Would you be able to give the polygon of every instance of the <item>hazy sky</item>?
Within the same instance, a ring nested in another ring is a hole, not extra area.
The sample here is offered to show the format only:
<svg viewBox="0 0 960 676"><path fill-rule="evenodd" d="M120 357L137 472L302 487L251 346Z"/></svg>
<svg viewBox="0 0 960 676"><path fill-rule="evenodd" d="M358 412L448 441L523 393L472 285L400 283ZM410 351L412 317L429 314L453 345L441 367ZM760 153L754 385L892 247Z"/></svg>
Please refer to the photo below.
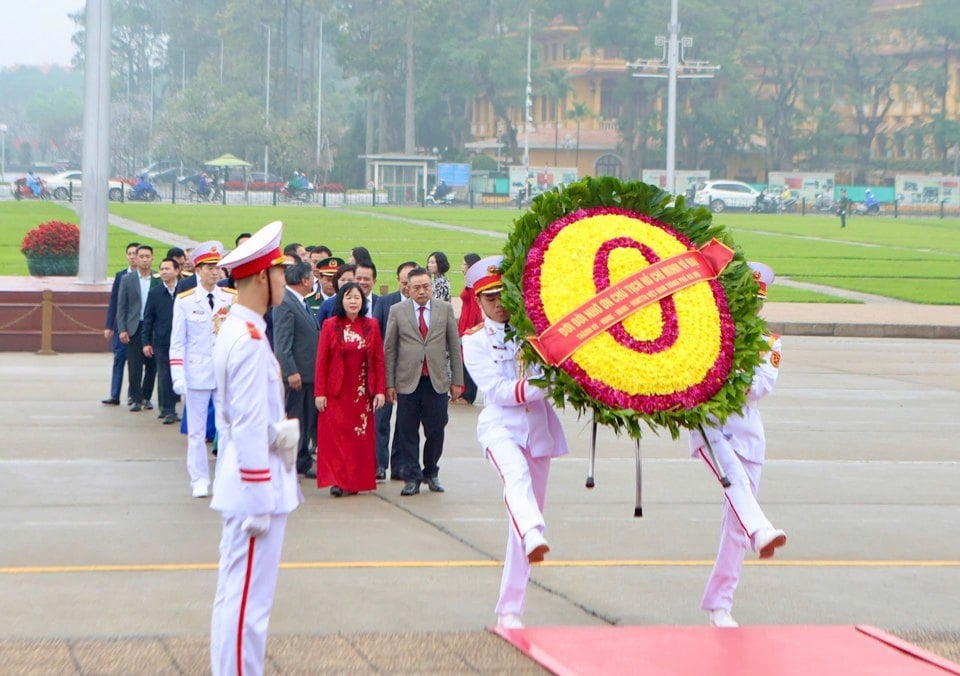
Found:
<svg viewBox="0 0 960 676"><path fill-rule="evenodd" d="M18 64L32 65L49 64L69 65L74 51L70 38L78 27L66 15L86 6L84 0L1 0L2 18L0 22L0 68Z"/></svg>

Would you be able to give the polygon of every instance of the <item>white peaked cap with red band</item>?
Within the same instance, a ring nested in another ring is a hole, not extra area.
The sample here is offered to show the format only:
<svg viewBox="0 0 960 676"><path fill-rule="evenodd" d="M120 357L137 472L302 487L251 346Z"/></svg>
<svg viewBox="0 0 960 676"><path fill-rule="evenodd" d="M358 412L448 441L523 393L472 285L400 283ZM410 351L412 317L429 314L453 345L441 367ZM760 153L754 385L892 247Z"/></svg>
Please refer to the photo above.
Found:
<svg viewBox="0 0 960 676"><path fill-rule="evenodd" d="M222 243L218 241L207 241L199 244L195 247L191 255L191 261L195 266L207 263L216 263L220 261L224 252L224 247Z"/></svg>
<svg viewBox="0 0 960 676"><path fill-rule="evenodd" d="M748 262L747 264L753 272L754 280L758 283L760 290L758 294L761 298L765 298L767 294L767 288L775 281L775 274L772 268L764 263L754 262Z"/></svg>
<svg viewBox="0 0 960 676"><path fill-rule="evenodd" d="M218 266L227 269L235 280L254 275L275 265L285 265L287 261L280 248L283 224L281 221L275 221L266 225L241 244L229 254L220 260Z"/></svg>
<svg viewBox="0 0 960 676"><path fill-rule="evenodd" d="M499 292L502 288L502 269L503 255L485 257L470 266L465 275L465 285L472 289L476 294Z"/></svg>

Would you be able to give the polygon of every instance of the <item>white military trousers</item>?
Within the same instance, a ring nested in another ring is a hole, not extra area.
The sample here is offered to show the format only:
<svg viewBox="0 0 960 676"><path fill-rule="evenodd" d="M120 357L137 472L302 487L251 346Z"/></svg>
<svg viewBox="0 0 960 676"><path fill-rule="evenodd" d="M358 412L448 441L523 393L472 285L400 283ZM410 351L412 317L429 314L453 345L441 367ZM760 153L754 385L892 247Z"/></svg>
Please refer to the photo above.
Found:
<svg viewBox="0 0 960 676"><path fill-rule="evenodd" d="M532 457L528 450L507 439L495 442L485 449L488 460L502 478L504 489L504 500L508 516L508 533L499 598L496 608L497 615L514 614L523 616L530 567L522 539L529 530L536 528L542 531L545 527L543 511L551 457Z"/></svg>
<svg viewBox="0 0 960 676"><path fill-rule="evenodd" d="M185 398L187 437L187 467L191 486L195 486L200 481L210 484L210 476L206 442L208 408L213 389L193 389L187 388Z"/></svg>
<svg viewBox="0 0 960 676"><path fill-rule="evenodd" d="M266 534L252 539L240 529L244 517L223 515L223 520L218 577L211 623L211 664L213 676L259 676L263 674L269 621L278 575L287 518L287 514L271 515L271 525Z"/></svg>

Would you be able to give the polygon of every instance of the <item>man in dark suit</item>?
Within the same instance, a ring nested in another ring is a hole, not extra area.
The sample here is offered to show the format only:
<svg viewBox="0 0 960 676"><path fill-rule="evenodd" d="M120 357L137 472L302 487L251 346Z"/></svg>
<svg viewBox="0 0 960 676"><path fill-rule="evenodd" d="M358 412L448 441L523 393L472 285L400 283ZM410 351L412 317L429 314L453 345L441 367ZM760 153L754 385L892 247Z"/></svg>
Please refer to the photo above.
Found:
<svg viewBox="0 0 960 676"><path fill-rule="evenodd" d="M117 315L117 327L120 339L127 347L127 361L130 393L133 402L129 410L134 413L145 409L150 410L154 407L150 404L156 372L156 366L154 358L146 358L142 351L142 323L147 295L151 287L161 282L158 278L153 276L151 268L153 260L153 249L148 245L140 245L137 250L137 269L122 278L118 292Z"/></svg>
<svg viewBox="0 0 960 676"><path fill-rule="evenodd" d="M155 359L157 374L158 403L163 424L173 424L179 420L176 414L176 395L174 394L169 360L172 326L173 310L180 267L176 258L168 257L159 264L159 276L162 282L156 285L148 292L143 321L143 356Z"/></svg>
<svg viewBox="0 0 960 676"><path fill-rule="evenodd" d="M128 267L116 272L113 284L105 322L104 337L111 341L111 346L114 357L112 369L110 397L101 402L106 405L119 405L124 371L126 364L126 345L121 342L116 327L116 311L120 282L123 276L135 269L137 250L139 243L134 242L127 245L126 252Z"/></svg>
<svg viewBox="0 0 960 676"><path fill-rule="evenodd" d="M387 402L384 406L375 411L377 469L377 480L385 480L388 466L395 469L398 465L398 450L395 435L392 455L390 449L390 426L393 410L393 403ZM392 306L409 297L409 282L407 278L409 271L419 266L416 262L408 261L400 264L397 269L397 276L399 287L397 291L379 297L374 306L372 315L379 323L382 340L385 339L387 322L390 310ZM391 472L391 478L400 479L399 472Z"/></svg>
<svg viewBox="0 0 960 676"><path fill-rule="evenodd" d="M310 442L316 435L317 413L314 396L314 382L319 328L315 316L306 304L305 297L312 293L313 275L310 263L300 262L285 268L286 285L282 302L273 309L274 351L280 364L285 390L285 408L287 417L300 419L300 444L297 460L297 472L311 479L316 477L310 450Z"/></svg>
<svg viewBox="0 0 960 676"><path fill-rule="evenodd" d="M443 448L444 432L448 419L448 398L457 399L463 390L462 358L456 318L451 303L432 298L432 282L428 270L416 267L408 275L411 300L395 304L389 311L385 340L386 388L387 401L397 402L397 418L396 441L399 449L400 473L406 482L400 494L405 496L417 494L421 482L425 482L433 493L445 491L438 479L438 464ZM419 463L419 429L422 423L424 431L423 466Z"/></svg>

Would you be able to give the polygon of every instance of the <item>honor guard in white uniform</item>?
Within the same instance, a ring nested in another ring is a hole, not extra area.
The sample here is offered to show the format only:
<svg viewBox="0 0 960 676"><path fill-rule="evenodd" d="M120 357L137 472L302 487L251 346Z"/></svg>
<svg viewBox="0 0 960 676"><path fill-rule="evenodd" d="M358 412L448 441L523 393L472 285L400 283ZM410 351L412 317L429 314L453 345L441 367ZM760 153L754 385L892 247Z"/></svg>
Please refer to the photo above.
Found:
<svg viewBox="0 0 960 676"><path fill-rule="evenodd" d="M499 626L521 628L531 563L541 562L549 548L543 533L545 526L543 513L550 459L568 453L568 448L559 419L546 397L548 392L528 382L540 374L539 370L523 363L517 342L504 336L509 315L500 304L502 255L479 260L467 271L465 281L476 293L485 318L483 323L466 332L462 339L464 364L484 396L484 407L478 419L477 436L488 460L501 477L509 529L499 599L496 608Z"/></svg>
<svg viewBox="0 0 960 676"><path fill-rule="evenodd" d="M265 336L266 325L263 316L269 308L280 304L284 294L284 257L279 247L282 224L278 221L262 228L219 263L230 271L237 285L238 297L222 326L214 348L213 363L217 382L215 403L219 443L218 464L211 507L221 512L222 524L218 578L211 623L211 663L213 676L255 676L263 673L268 625L277 579L287 516L303 501L295 465L299 441L299 421L285 419L284 393L280 367Z"/></svg>
<svg viewBox="0 0 960 676"><path fill-rule="evenodd" d="M193 497L204 498L209 495L210 477L206 443L206 425L209 403L216 385L212 360L214 343L223 321L227 317L236 295L235 290L217 286L220 275L217 265L223 254L223 245L215 240L198 244L191 256L197 275L197 286L178 294L174 303L170 352L171 377L174 391L185 397L185 409L187 436L187 465Z"/></svg>
<svg viewBox="0 0 960 676"><path fill-rule="evenodd" d="M730 486L724 489L724 496L719 549L700 607L709 613L711 626L738 627L731 614L733 598L740 576L744 557L748 546L758 553L761 559L773 557L776 549L786 543L785 531L774 528L761 509L756 498L765 454L765 435L757 403L773 390L778 376L781 348L779 336L768 336L769 347L755 370L745 406L739 413L729 416L723 424L705 425L703 429L723 472L730 481ZM764 264L750 262L761 298L766 298L766 288L774 279L774 271ZM691 430L690 447L692 456L702 458L714 474L719 473L710 460L701 432Z"/></svg>

